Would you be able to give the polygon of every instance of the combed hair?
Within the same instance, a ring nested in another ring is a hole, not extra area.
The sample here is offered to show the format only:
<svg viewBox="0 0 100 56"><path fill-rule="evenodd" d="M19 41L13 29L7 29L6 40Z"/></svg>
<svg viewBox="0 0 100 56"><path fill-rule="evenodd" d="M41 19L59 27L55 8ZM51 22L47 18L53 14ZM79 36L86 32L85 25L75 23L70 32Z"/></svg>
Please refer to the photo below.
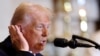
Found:
<svg viewBox="0 0 100 56"><path fill-rule="evenodd" d="M36 11L34 10L39 10L39 12L43 10L43 12L51 18L52 16L52 14L50 10L46 8L41 6L41 5L30 3L21 3L16 9L13 16L11 21L11 25L15 25L15 24L24 22L24 20L25 14L30 13L31 13L31 10L34 14Z"/></svg>

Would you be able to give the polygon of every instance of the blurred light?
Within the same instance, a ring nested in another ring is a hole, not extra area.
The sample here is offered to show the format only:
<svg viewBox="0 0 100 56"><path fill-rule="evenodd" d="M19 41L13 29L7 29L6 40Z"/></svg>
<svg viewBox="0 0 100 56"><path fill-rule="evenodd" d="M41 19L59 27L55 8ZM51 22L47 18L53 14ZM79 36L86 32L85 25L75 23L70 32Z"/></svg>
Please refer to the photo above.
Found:
<svg viewBox="0 0 100 56"><path fill-rule="evenodd" d="M64 6L65 11L70 12L72 10L71 5L71 3L70 2L66 2L65 1Z"/></svg>
<svg viewBox="0 0 100 56"><path fill-rule="evenodd" d="M79 11L79 15L82 17L86 17L86 11L84 9L80 9Z"/></svg>
<svg viewBox="0 0 100 56"><path fill-rule="evenodd" d="M81 5L85 5L86 1L87 0L77 0L78 4Z"/></svg>
<svg viewBox="0 0 100 56"><path fill-rule="evenodd" d="M81 21L80 25L81 29L81 31L86 32L88 27L87 26L87 22L85 21Z"/></svg>
<svg viewBox="0 0 100 56"><path fill-rule="evenodd" d="M67 23L68 23L72 20L71 19L69 15L65 15L64 17L64 21Z"/></svg>

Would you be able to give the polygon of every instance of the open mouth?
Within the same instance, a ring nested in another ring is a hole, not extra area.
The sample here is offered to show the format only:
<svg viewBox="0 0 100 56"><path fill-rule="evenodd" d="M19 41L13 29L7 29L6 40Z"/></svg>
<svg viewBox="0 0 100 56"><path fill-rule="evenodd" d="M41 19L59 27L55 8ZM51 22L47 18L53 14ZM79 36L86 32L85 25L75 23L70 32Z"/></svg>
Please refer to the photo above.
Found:
<svg viewBox="0 0 100 56"><path fill-rule="evenodd" d="M45 45L47 41L46 40L42 40L41 43L43 45Z"/></svg>

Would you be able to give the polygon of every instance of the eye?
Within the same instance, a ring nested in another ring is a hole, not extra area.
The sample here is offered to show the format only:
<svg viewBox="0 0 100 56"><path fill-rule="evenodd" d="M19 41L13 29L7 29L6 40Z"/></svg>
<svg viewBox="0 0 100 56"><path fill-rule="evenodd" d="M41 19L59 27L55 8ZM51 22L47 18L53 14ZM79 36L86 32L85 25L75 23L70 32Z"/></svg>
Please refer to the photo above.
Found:
<svg viewBox="0 0 100 56"><path fill-rule="evenodd" d="M42 30L43 26L41 25L37 25L36 28L38 30Z"/></svg>
<svg viewBox="0 0 100 56"><path fill-rule="evenodd" d="M48 29L51 27L47 26L47 30Z"/></svg>

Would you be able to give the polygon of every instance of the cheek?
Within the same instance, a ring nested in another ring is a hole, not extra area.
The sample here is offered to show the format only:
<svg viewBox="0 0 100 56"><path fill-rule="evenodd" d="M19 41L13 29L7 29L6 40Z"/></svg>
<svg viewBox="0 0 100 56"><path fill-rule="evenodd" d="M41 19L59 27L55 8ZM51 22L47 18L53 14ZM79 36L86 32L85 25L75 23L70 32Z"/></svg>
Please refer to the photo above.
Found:
<svg viewBox="0 0 100 56"><path fill-rule="evenodd" d="M41 37L41 33L37 31L33 30L29 31L29 35L28 33L30 40L30 41L34 42L38 42L39 41Z"/></svg>
<svg viewBox="0 0 100 56"><path fill-rule="evenodd" d="M41 38L41 36L42 32L38 31L35 29L30 29L26 28L28 29L24 29L24 34L23 34L29 43L29 44L32 43L30 44L34 43L37 43Z"/></svg>
<svg viewBox="0 0 100 56"><path fill-rule="evenodd" d="M28 37L28 38L33 37L31 38L35 37L35 38L39 36L41 36L41 32L37 31L34 29L27 29L24 31L24 35Z"/></svg>
<svg viewBox="0 0 100 56"><path fill-rule="evenodd" d="M30 32L32 35L33 36L36 38L41 37L42 32L40 31L38 31L35 29L31 30Z"/></svg>

